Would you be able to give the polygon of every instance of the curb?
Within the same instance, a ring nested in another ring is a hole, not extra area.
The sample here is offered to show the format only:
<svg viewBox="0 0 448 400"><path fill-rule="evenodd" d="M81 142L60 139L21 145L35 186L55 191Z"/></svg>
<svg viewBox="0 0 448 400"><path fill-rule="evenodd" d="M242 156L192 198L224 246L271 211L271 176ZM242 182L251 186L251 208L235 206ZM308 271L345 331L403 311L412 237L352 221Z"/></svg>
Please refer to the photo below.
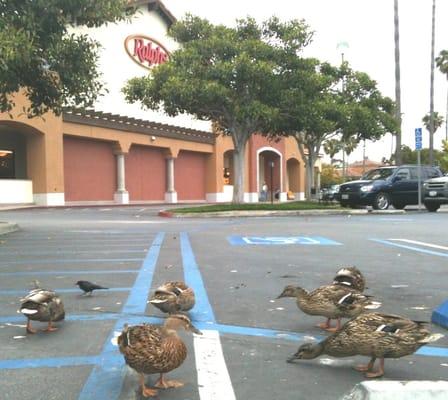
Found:
<svg viewBox="0 0 448 400"><path fill-rule="evenodd" d="M443 400L448 398L448 381L363 381L355 386L350 393L346 394L341 400L394 400L398 399L403 400L429 399L434 400Z"/></svg>
<svg viewBox="0 0 448 400"><path fill-rule="evenodd" d="M448 328L448 300L445 301L445 302L440 305L434 310L432 314L431 321L432 322L445 328ZM447 393L447 397L448 399L448 395Z"/></svg>
<svg viewBox="0 0 448 400"><path fill-rule="evenodd" d="M166 210L159 211L158 215L162 217L179 218L197 218L222 217L226 218L233 217L269 217L276 216L274 217L289 216L314 216L337 215L364 215L379 214L383 215L398 214L405 214L405 210L386 210L382 211L378 210L369 210L365 209L355 210L320 210L290 210L280 211L276 210L270 211L263 210L263 211L252 210L242 211L228 211L214 212L192 213L177 213Z"/></svg>
<svg viewBox="0 0 448 400"><path fill-rule="evenodd" d="M0 222L0 235L2 235L13 232L19 230L19 226L17 224L13 223Z"/></svg>

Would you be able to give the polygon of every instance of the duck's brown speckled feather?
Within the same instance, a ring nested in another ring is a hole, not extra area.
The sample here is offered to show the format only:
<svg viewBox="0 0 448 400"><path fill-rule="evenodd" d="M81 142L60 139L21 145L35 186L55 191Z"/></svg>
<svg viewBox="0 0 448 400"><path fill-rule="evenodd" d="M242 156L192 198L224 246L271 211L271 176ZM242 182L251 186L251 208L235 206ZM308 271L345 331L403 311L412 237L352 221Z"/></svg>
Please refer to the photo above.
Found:
<svg viewBox="0 0 448 400"><path fill-rule="evenodd" d="M179 312L179 311L186 312L192 309L195 303L195 298L194 291L183 282L179 281L170 281L165 283L156 289L150 301L153 305L165 313L173 314Z"/></svg>
<svg viewBox="0 0 448 400"><path fill-rule="evenodd" d="M59 296L54 291L38 288L30 291L28 295L21 300L21 306L19 311L23 312L24 309L32 310L36 310L37 312L33 314L24 314L31 320L45 322L54 321L56 322L65 319L65 312L63 303Z"/></svg>
<svg viewBox="0 0 448 400"><path fill-rule="evenodd" d="M126 363L138 372L143 374L166 373L180 366L184 361L187 355L187 348L183 342L174 331L165 329L165 327L145 324L129 327L127 333L123 332L118 338L119 351L124 355Z"/></svg>
<svg viewBox="0 0 448 400"><path fill-rule="evenodd" d="M360 314L367 305L371 304L371 300L366 296L350 288L335 284L331 285L322 286L309 293L297 296L296 302L298 307L307 314L312 315L318 315L333 319L342 317L345 318L351 318ZM350 302L340 302L345 296L350 296Z"/></svg>
<svg viewBox="0 0 448 400"><path fill-rule="evenodd" d="M323 341L324 349L324 353L331 356L340 357L359 355L381 358L399 358L413 353L426 343L429 339L430 333L423 323L417 322L411 320L400 316L377 313L365 313L347 322L340 331L330 336ZM379 329L384 325L390 327L390 332Z"/></svg>

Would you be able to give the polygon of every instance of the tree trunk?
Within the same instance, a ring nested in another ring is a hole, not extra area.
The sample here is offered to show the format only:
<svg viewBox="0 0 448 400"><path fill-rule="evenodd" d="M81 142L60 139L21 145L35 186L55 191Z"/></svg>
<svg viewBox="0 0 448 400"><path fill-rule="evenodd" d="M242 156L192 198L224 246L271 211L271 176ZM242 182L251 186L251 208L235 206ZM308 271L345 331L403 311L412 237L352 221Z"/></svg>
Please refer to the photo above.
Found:
<svg viewBox="0 0 448 400"><path fill-rule="evenodd" d="M430 118L429 135L429 164L432 165L434 164L434 118L434 69L435 57L434 53L435 43L435 0L433 0L432 11L432 25L431 48L431 62L430 85Z"/></svg>
<svg viewBox="0 0 448 400"><path fill-rule="evenodd" d="M396 133L396 138L395 161L396 165L400 165L402 160L401 153L401 125L402 121L401 114L401 101L400 62L399 34L399 21L398 4L398 0L394 0L394 31L395 53L395 100L396 104L395 113L395 117L398 123L398 130Z"/></svg>
<svg viewBox="0 0 448 400"><path fill-rule="evenodd" d="M315 161L314 159L314 155L310 154L309 153L306 159L306 185L305 196L307 200L309 200L313 199L313 197L311 191L314 185L314 165Z"/></svg>
<svg viewBox="0 0 448 400"><path fill-rule="evenodd" d="M247 141L243 141L236 144L235 146L233 155L234 165L234 179L233 194L233 198L232 202L235 204L240 204L244 203L244 187L245 165L245 152Z"/></svg>

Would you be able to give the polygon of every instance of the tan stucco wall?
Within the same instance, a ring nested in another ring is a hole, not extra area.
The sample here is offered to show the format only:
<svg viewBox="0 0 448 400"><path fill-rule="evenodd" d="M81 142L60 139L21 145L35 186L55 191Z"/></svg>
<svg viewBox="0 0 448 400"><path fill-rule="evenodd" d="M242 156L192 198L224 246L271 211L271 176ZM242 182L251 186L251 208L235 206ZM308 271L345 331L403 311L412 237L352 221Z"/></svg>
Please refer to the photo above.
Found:
<svg viewBox="0 0 448 400"><path fill-rule="evenodd" d="M22 92L14 96L15 106L10 113L0 113L0 123L9 126L16 131L22 133L26 137L27 147L27 170L28 179L33 180L33 193L62 193L64 190L62 143L62 118L52 113L47 113L40 117L28 118L22 110L30 104Z"/></svg>

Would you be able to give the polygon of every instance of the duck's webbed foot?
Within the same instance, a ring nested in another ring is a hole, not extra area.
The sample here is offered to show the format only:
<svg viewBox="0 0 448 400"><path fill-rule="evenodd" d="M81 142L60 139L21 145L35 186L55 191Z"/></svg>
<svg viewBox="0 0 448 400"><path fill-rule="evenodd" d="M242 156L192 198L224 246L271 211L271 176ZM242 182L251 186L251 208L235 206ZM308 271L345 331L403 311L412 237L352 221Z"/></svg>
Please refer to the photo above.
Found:
<svg viewBox="0 0 448 400"><path fill-rule="evenodd" d="M374 357L373 356L368 364L365 364L357 365L354 369L360 372L368 372L372 371L376 358Z"/></svg>
<svg viewBox="0 0 448 400"><path fill-rule="evenodd" d="M157 395L158 391L157 389L150 388L145 385L145 378L143 374L141 374L140 377L140 383L143 397L153 397Z"/></svg>
<svg viewBox="0 0 448 400"><path fill-rule="evenodd" d="M48 327L44 330L42 331L47 332L53 332L58 330L59 329L53 326L51 320L48 324Z"/></svg>
<svg viewBox="0 0 448 400"><path fill-rule="evenodd" d="M184 386L184 383L180 381L172 380L165 380L162 373L160 376L154 386L158 388L164 389L171 388L175 388Z"/></svg>
<svg viewBox="0 0 448 400"><path fill-rule="evenodd" d="M330 321L332 320L329 318L328 317L325 323L322 323L316 325L316 326L322 329L327 330L331 328Z"/></svg>
<svg viewBox="0 0 448 400"><path fill-rule="evenodd" d="M377 371L372 371L366 372L365 376L368 378L375 378L380 377L384 375L384 358L380 359L379 367Z"/></svg>
<svg viewBox="0 0 448 400"><path fill-rule="evenodd" d="M34 334L38 331L34 329L31 326L31 322L29 319L26 326L26 332L30 334Z"/></svg>

